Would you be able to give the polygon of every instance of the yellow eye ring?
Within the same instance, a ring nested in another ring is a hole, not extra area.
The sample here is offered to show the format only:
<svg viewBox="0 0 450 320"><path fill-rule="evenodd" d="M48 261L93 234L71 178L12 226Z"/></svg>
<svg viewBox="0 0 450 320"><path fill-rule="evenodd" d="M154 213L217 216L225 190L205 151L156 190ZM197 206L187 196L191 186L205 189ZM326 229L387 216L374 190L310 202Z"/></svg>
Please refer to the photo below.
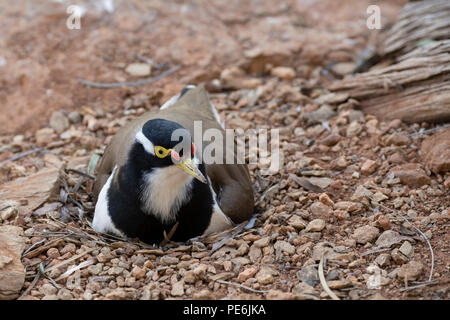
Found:
<svg viewBox="0 0 450 320"><path fill-rule="evenodd" d="M171 149L165 149L164 147L160 146L155 146L154 149L155 155L160 158L165 158L171 151Z"/></svg>

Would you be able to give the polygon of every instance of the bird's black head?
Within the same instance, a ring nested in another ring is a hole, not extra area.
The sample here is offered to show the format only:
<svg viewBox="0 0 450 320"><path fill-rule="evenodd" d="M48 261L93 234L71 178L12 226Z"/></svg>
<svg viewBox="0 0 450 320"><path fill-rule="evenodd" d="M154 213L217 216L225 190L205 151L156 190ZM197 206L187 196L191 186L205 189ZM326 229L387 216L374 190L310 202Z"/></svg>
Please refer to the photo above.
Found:
<svg viewBox="0 0 450 320"><path fill-rule="evenodd" d="M136 144L133 152L137 152L134 157L143 167L148 169L175 166L179 168L203 182L206 183L206 180L199 170L197 165L194 160L195 150L195 146L192 141L192 138L188 130L187 130L179 124L175 122L163 119L153 119L146 122L143 126L141 130L136 133Z"/></svg>

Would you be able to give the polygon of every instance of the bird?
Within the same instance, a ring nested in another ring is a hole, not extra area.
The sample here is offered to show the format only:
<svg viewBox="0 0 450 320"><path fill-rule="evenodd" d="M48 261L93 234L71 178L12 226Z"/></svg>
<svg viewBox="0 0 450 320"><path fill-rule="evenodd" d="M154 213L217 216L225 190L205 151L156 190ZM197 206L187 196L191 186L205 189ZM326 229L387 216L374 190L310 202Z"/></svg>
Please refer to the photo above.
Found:
<svg viewBox="0 0 450 320"><path fill-rule="evenodd" d="M171 234L170 241L180 242L221 231L250 219L254 210L254 196L250 175L246 164L225 162L225 149L223 162L209 164L198 159L208 143L204 141L198 147L194 142L194 121L201 121L203 129L215 129L224 134L225 128L203 85L197 86L189 85L161 106L159 110L145 113L121 128L108 144L96 169L96 178L93 188L93 195L96 202L92 226L97 232L110 234L129 239L135 239L150 244L159 244ZM175 148L182 140L172 139L172 135L178 129L185 130L188 134L187 141L190 145L190 156L183 157L184 148L179 153Z"/></svg>

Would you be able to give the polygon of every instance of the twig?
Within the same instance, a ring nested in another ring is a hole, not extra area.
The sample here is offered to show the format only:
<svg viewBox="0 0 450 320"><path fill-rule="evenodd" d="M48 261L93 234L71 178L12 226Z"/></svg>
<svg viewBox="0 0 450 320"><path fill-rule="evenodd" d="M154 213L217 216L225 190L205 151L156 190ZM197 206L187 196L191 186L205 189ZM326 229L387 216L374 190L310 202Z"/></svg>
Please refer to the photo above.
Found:
<svg viewBox="0 0 450 320"><path fill-rule="evenodd" d="M95 250L92 248L81 253L66 260L58 264L53 266L46 270L45 271L45 272L49 272L55 269L65 265L73 261L78 259L87 254Z"/></svg>
<svg viewBox="0 0 450 320"><path fill-rule="evenodd" d="M425 133L433 132L442 129L446 129L444 128L450 127L450 124L444 124L446 125L438 126L438 127L425 130L421 131L420 130L416 132L407 135L410 136L414 136L419 134L421 135Z"/></svg>
<svg viewBox="0 0 450 320"><path fill-rule="evenodd" d="M74 169L67 169L68 172L72 172L80 175L90 179L93 180L95 180L95 176L94 178L93 176L78 170Z"/></svg>
<svg viewBox="0 0 450 320"><path fill-rule="evenodd" d="M399 290L400 292L413 290L419 288L427 286L432 285L438 284L440 282L437 280L432 280L434 281L429 281L422 283L418 285L406 287Z"/></svg>
<svg viewBox="0 0 450 320"><path fill-rule="evenodd" d="M319 264L318 271L320 282L322 286L329 296L334 300L340 300L336 295L328 286L325 279L323 271L324 257L325 254L323 253Z"/></svg>
<svg viewBox="0 0 450 320"><path fill-rule="evenodd" d="M105 83L101 83L93 82L86 80L78 78L78 82L79 82L87 86L93 87L96 88L106 88L129 87L142 86L140 85L150 84L156 82L173 73L177 71L181 68L181 66L177 66L164 72L158 75L158 76L146 78L133 82L127 82Z"/></svg>
<svg viewBox="0 0 450 320"><path fill-rule="evenodd" d="M368 198L372 200L372 202L380 206L385 209L386 209L390 211L395 215L396 215L401 218L413 228L424 238L428 246L431 253L431 264L430 273L429 277L428 282L431 282L434 269L434 252L430 242L426 235L412 223L405 217L396 211L374 200L372 197L368 196Z"/></svg>
<svg viewBox="0 0 450 320"><path fill-rule="evenodd" d="M170 231L168 235L167 236L165 229L163 232L164 240L160 243L160 247L162 247L169 242L176 230L179 224L177 221Z"/></svg>
<svg viewBox="0 0 450 320"><path fill-rule="evenodd" d="M19 300L28 294L36 284L38 281L41 275L41 274L39 271L35 276L29 287L28 287L18 299Z"/></svg>
<svg viewBox="0 0 450 320"><path fill-rule="evenodd" d="M81 263L80 264L69 269L63 274L54 281L59 281L68 277L74 272L95 263L95 261L94 259L90 259Z"/></svg>
<svg viewBox="0 0 450 320"><path fill-rule="evenodd" d="M223 280L217 280L215 281L224 284L236 286L247 290L256 293L267 293L270 291L266 290L257 290L241 284L237 283L235 283Z"/></svg>
<svg viewBox="0 0 450 320"><path fill-rule="evenodd" d="M35 148L35 149L28 151L12 157L8 159L1 161L0 164L1 165L10 161L14 161L27 156L34 153L39 152L43 150L43 148Z"/></svg>

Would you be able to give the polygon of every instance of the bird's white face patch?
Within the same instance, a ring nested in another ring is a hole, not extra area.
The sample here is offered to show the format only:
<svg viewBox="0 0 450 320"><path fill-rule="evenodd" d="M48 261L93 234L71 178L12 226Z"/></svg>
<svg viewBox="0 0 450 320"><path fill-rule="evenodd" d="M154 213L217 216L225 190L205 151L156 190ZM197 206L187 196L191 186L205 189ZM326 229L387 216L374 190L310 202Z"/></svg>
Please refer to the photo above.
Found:
<svg viewBox="0 0 450 320"><path fill-rule="evenodd" d="M142 130L141 130L137 132L135 137L137 142L138 142L144 147L145 151L153 155L155 155L154 150L154 146L152 142L142 133Z"/></svg>
<svg viewBox="0 0 450 320"><path fill-rule="evenodd" d="M192 188L192 182L194 177L186 173L178 167L172 166L162 168L158 168L149 173L144 176L144 185L140 195L140 198L142 205L141 209L148 214L152 213L164 223L167 223L175 221L177 212L183 204L190 200L190 192Z"/></svg>
<svg viewBox="0 0 450 320"><path fill-rule="evenodd" d="M115 227L114 223L113 223L108 211L108 191L110 187L113 178L117 170L117 166L115 166L114 170L101 190L99 194L97 202L95 208L93 223L93 229L98 232L105 233L111 233L115 234L119 236L125 237L125 235Z"/></svg>

